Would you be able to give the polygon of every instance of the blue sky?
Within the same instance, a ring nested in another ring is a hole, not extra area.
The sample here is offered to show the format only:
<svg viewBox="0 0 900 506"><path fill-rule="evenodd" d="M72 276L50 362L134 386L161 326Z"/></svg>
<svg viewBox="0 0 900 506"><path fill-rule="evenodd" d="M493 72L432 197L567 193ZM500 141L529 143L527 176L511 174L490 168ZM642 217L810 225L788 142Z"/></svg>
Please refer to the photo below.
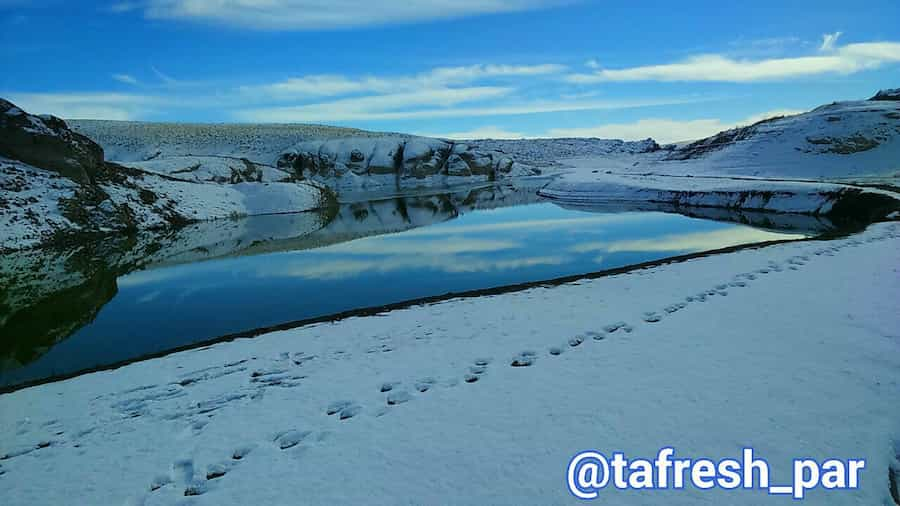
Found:
<svg viewBox="0 0 900 506"><path fill-rule="evenodd" d="M0 0L0 94L29 110L66 117L203 122L308 122L456 137L585 136L636 138L652 136L662 142L697 137L775 113L805 110L834 100L866 98L882 87L900 87L900 1L639 2L595 0L207 0Z"/></svg>

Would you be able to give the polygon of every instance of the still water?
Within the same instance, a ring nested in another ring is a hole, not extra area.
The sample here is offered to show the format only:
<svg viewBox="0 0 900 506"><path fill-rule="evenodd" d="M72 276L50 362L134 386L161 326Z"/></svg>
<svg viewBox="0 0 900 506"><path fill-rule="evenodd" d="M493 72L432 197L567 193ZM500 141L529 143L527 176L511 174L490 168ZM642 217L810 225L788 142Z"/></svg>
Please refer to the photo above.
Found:
<svg viewBox="0 0 900 506"><path fill-rule="evenodd" d="M412 196L343 204L334 216L300 214L263 217L199 225L165 235L148 234L60 251L32 251L8 256L0 266L0 291L1 385L7 386L115 363L230 334L293 321L435 295L549 279L604 270L677 255L766 240L805 237L799 231L778 232L725 221L716 221L654 211L591 212L564 208L537 198L531 190L496 187L436 195Z"/></svg>

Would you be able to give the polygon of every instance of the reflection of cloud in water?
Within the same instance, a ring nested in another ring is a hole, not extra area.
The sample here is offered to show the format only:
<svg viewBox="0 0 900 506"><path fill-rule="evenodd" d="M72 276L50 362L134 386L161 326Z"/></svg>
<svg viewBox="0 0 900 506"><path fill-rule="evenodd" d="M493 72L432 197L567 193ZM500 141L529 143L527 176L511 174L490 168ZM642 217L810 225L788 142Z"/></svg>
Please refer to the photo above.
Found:
<svg viewBox="0 0 900 506"><path fill-rule="evenodd" d="M149 269L151 270L138 271L128 274L117 279L117 285L121 288L135 286L139 286L151 283L156 283L170 280L181 276L181 272L175 269Z"/></svg>
<svg viewBox="0 0 900 506"><path fill-rule="evenodd" d="M339 253L348 254L382 255L415 254L431 252L447 254L492 252L520 248L520 244L516 242L484 239L467 239L463 237L448 237L444 239L436 240L408 238L404 239L399 236L365 238L332 246L318 250L311 250L310 253L325 254Z"/></svg>
<svg viewBox="0 0 900 506"><path fill-rule="evenodd" d="M140 304L148 303L158 298L161 293L160 289L154 291L142 296L135 301Z"/></svg>
<svg viewBox="0 0 900 506"><path fill-rule="evenodd" d="M750 243L775 240L796 239L805 237L801 234L791 234L771 232L743 227L720 230L679 234L671 234L652 239L644 239L603 242L591 242L578 244L568 249L571 251L581 253L600 251L612 253L617 252L661 252L684 251L703 251Z"/></svg>
<svg viewBox="0 0 900 506"><path fill-rule="evenodd" d="M465 225L454 225L450 223L445 223L440 225L403 232L402 236L425 236L438 235L443 236L456 233L469 233L492 232L508 230L539 228L543 229L580 227L598 224L623 223L633 221L644 221L648 219L647 213L641 214L635 214L625 213L625 214L594 216L582 218L545 219L541 220L519 221L500 223L492 223Z"/></svg>
<svg viewBox="0 0 900 506"><path fill-rule="evenodd" d="M604 256L600 255L598 256L597 256L593 259L594 263L599 264L603 264L605 259Z"/></svg>
<svg viewBox="0 0 900 506"><path fill-rule="evenodd" d="M564 256L543 256L526 258L493 260L461 256L447 255L419 256L399 256L387 259L369 260L346 259L308 263L294 262L270 269L262 270L258 273L259 277L297 277L309 279L326 280L342 279L365 273L384 273L417 269L429 269L442 271L446 273L467 273L509 270L546 265L561 265L572 260Z"/></svg>

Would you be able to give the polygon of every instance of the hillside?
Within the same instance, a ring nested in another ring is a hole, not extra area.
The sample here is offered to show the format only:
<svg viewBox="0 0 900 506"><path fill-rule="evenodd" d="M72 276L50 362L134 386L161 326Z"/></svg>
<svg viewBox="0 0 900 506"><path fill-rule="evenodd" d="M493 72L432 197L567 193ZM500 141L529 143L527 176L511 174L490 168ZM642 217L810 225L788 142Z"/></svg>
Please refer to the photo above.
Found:
<svg viewBox="0 0 900 506"><path fill-rule="evenodd" d="M887 90L869 100L831 103L802 114L765 120L749 126L728 130L673 150L664 160L695 174L733 174L766 177L784 177L808 179L823 179L882 177L900 177L900 97Z"/></svg>

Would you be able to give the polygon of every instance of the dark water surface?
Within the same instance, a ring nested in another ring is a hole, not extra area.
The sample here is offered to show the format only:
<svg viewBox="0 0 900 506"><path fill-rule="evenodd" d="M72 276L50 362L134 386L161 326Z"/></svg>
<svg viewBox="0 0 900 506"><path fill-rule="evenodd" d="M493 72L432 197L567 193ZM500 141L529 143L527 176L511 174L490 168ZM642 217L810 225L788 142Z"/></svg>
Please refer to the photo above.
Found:
<svg viewBox="0 0 900 506"><path fill-rule="evenodd" d="M2 337L0 385L7 386L110 364L229 334L303 319L423 297L555 278L614 268L677 255L766 240L805 237L801 232L779 233L739 224L650 211L585 212L540 201L531 190L497 187L436 195L403 197L342 205L336 216L326 223L316 214L270 216L198 225L165 235L143 234L135 238L104 241L64 251L30 251L7 256L0 263L0 333Z"/></svg>

